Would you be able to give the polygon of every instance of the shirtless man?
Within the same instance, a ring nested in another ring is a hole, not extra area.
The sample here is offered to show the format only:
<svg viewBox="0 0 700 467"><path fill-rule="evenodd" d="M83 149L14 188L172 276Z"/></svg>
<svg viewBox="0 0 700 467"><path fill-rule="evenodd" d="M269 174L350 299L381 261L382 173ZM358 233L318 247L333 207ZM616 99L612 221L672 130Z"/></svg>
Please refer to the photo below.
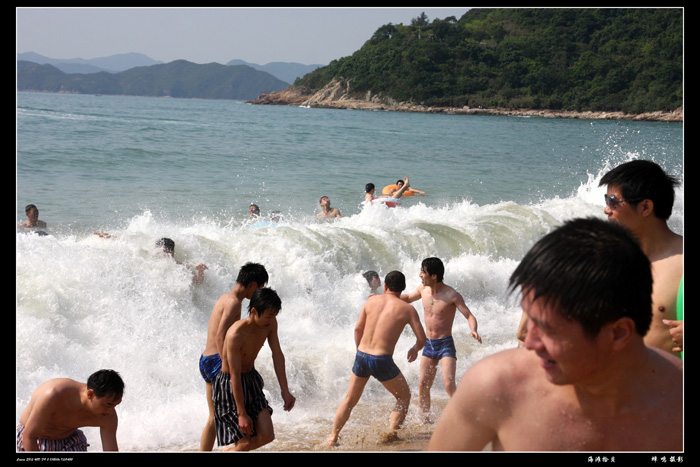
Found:
<svg viewBox="0 0 700 467"><path fill-rule="evenodd" d="M675 196L674 189L678 182L667 174L654 162L643 160L635 160L616 167L601 178L600 185L607 185L605 213L610 221L617 222L627 227L638 238L643 250L651 261L654 284L652 299L652 325L644 340L647 345L669 351L679 356L668 325L663 320L671 323L677 320L676 306L678 289L683 272L683 237L671 231L667 224L672 211Z"/></svg>
<svg viewBox="0 0 700 467"><path fill-rule="evenodd" d="M419 275L421 283L414 292L400 296L409 303L422 299L427 340L422 353L420 372L419 393L419 406L423 413L424 418L428 420L431 405L430 392L437 370L438 362L441 366L444 386L448 395L452 397L456 389L455 377L456 373L456 351L452 334L452 328L457 309L461 312L467 320L471 330L470 335L481 344L482 340L477 330L477 320L466 305L462 296L455 289L443 283L444 266L440 258L424 258Z"/></svg>
<svg viewBox="0 0 700 467"><path fill-rule="evenodd" d="M352 410L359 401L369 377L373 376L382 383L385 388L396 397L396 404L390 418L390 430L398 430L404 422L410 404L410 390L403 375L393 360L393 354L397 341L408 323L416 337L416 344L408 350L407 360L412 363L425 342L425 334L419 317L414 307L400 299L401 292L405 289L405 277L400 271L392 271L385 277L384 294L370 296L362 309L355 328L354 335L357 352L351 375L348 392L337 410L332 431L325 446L333 446L337 444L340 432L350 416Z"/></svg>
<svg viewBox="0 0 700 467"><path fill-rule="evenodd" d="M115 408L122 400L124 384L120 376L114 370L99 370L91 375L85 384L66 378L57 378L46 381L35 390L28 404L22 412L17 429L17 451L87 451L88 442L80 427L100 427L102 446L104 451L118 451L116 435L118 422L118 418Z"/></svg>
<svg viewBox="0 0 700 467"><path fill-rule="evenodd" d="M213 395L215 406L217 438L220 446L228 446L224 451L248 451L256 449L274 440L274 430L271 417L272 411L263 392L263 380L254 367L254 363L259 351L266 341L271 349L273 364L280 387L285 411L291 410L295 403L295 398L289 391L286 378L285 361L278 338L278 324L276 318L281 308L281 301L274 290L267 288L260 288L254 293L249 305L249 316L234 323L229 329L226 334L221 357L222 362L221 369L214 382Z"/></svg>
<svg viewBox="0 0 700 467"><path fill-rule="evenodd" d="M681 360L668 353L645 345L643 339L651 320L652 282L649 259L623 226L598 219L578 219L569 222L541 239L525 256L510 278L511 290L519 289L522 307L529 317L524 349L512 348L489 356L471 366L463 376L456 392L443 412L429 443L428 450L479 451L489 446L497 451L678 451L683 449L683 380Z"/></svg>
<svg viewBox="0 0 700 467"><path fill-rule="evenodd" d="M382 197L389 197L397 199L401 198L406 190L410 188L408 177L404 177L404 182L403 186L396 191L390 195L384 196ZM366 193L365 196L365 201L370 203L374 200L379 198L374 195L375 191L375 187L373 183L368 183L365 188Z"/></svg>
<svg viewBox="0 0 700 467"><path fill-rule="evenodd" d="M265 286L268 280L268 275L264 266L256 263L247 263L240 268L234 288L220 297L213 307L208 326L206 346L200 358L200 371L206 384L206 394L209 411L209 416L200 439L200 451L211 451L216 438L214 408L212 397L212 385L218 373L221 369L222 362L220 357L226 333L232 324L241 318L241 308L243 299L250 300L256 290Z"/></svg>
<svg viewBox="0 0 700 467"><path fill-rule="evenodd" d="M321 211L317 215L317 217L330 218L340 218L342 217L339 210L336 208L331 208L331 204L330 199L326 196L322 196L319 203L321 207Z"/></svg>
<svg viewBox="0 0 700 467"><path fill-rule="evenodd" d="M27 216L27 220L19 223L18 228L26 230L34 230L38 228L46 228L47 226L46 222L38 219L39 211L37 207L33 204L28 204L25 209L25 212Z"/></svg>

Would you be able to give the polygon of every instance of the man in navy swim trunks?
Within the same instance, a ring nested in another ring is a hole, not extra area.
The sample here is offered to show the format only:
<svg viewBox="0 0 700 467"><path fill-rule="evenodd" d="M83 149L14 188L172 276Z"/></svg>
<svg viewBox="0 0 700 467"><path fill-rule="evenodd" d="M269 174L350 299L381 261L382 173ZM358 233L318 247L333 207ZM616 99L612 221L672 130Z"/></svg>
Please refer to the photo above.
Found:
<svg viewBox="0 0 700 467"><path fill-rule="evenodd" d="M421 283L414 292L400 296L408 303L421 299L423 303L427 340L422 353L420 373L419 392L419 405L426 420L428 420L431 405L430 392L437 370L438 362L441 366L444 386L448 394L451 398L456 389L455 377L456 373L456 351L452 334L452 328L457 309L467 318L471 330L470 335L481 344L481 338L477 331L478 324L476 319L467 306L462 296L451 287L443 283L444 265L439 258L432 257L423 260L420 273Z"/></svg>
<svg viewBox="0 0 700 467"><path fill-rule="evenodd" d="M200 451L212 451L216 438L214 408L212 397L212 384L221 369L221 360L220 355L226 333L232 324L241 318L241 306L243 299L250 299L256 290L265 286L268 280L268 275L264 266L256 263L248 263L240 268L234 288L220 297L213 308L208 327L206 346L200 358L200 371L206 384L206 393L209 410L209 416L200 439Z"/></svg>
<svg viewBox="0 0 700 467"><path fill-rule="evenodd" d="M373 376L382 383L384 387L396 397L396 405L391 414L390 425L391 430L398 430L405 420L410 400L410 390L403 375L393 360L393 353L397 342L405 326L409 325L416 337L416 344L409 349L407 358L409 363L415 361L419 351L425 343L425 334L418 314L414 307L400 299L401 292L405 289L405 277L400 271L393 271L386 275L384 286L384 294L370 296L363 307L355 327L356 358L352 370L348 392L337 410L332 431L326 446L337 446L339 433L349 418L352 410L359 401L369 377Z"/></svg>

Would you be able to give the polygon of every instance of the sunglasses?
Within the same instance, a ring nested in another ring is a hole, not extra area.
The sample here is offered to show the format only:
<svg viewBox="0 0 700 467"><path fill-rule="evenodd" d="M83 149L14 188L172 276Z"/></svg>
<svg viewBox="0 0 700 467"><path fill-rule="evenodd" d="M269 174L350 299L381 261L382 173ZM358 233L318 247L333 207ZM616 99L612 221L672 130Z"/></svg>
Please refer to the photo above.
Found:
<svg viewBox="0 0 700 467"><path fill-rule="evenodd" d="M623 199L618 198L613 195L604 194L605 204L613 210L618 208L622 203L626 202L630 203L630 201L627 201Z"/></svg>

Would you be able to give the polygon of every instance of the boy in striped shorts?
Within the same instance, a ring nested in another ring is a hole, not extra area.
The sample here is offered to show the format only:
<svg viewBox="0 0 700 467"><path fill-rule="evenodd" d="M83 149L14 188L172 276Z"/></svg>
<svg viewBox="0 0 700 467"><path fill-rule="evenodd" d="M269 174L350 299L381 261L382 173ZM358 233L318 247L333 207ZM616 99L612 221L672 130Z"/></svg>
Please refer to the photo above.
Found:
<svg viewBox="0 0 700 467"><path fill-rule="evenodd" d="M17 451L87 451L88 444L85 436L79 427L90 426L99 426L104 451L118 451L116 436L118 419L115 407L121 402L124 389L124 384L118 373L112 370L99 370L91 375L85 384L66 378L57 378L44 382L34 391L28 404L22 412L17 429Z"/></svg>
<svg viewBox="0 0 700 467"><path fill-rule="evenodd" d="M291 410L295 403L295 398L289 391L286 377L284 356L280 347L277 330L278 326L276 317L281 307L281 301L275 291L269 288L261 288L256 290L249 302L249 316L235 322L226 333L221 356L222 366L213 384L212 394L215 410L216 433L219 446L225 446L224 451L247 451L256 449L274 440L274 432L271 418L272 410L263 392L263 380L254 367L255 360L261 348L267 340L272 352L273 363L280 387L285 411Z"/></svg>

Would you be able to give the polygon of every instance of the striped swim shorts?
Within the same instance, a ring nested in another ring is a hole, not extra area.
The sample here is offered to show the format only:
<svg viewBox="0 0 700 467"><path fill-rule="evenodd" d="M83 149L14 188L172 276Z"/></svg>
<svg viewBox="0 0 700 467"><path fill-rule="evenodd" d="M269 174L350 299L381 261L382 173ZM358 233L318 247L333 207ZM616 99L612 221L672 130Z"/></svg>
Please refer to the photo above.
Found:
<svg viewBox="0 0 700 467"><path fill-rule="evenodd" d="M39 438L38 443L39 451L65 451L63 452L87 451L88 444L85 435L81 430L77 429L73 434L66 438L57 440ZM21 423L17 425L17 451L24 451L23 438L23 433L24 427Z"/></svg>
<svg viewBox="0 0 700 467"><path fill-rule="evenodd" d="M245 436L240 430L239 426L237 409L232 390L230 374L220 371L217 375L212 387L212 397L215 409L215 423L218 446L225 446L236 442ZM241 373L241 379L244 398L244 406L249 417L255 422L260 412L266 409L272 414L272 410L263 392L263 379L257 371L254 369L246 373ZM253 435L257 434L254 427Z"/></svg>

